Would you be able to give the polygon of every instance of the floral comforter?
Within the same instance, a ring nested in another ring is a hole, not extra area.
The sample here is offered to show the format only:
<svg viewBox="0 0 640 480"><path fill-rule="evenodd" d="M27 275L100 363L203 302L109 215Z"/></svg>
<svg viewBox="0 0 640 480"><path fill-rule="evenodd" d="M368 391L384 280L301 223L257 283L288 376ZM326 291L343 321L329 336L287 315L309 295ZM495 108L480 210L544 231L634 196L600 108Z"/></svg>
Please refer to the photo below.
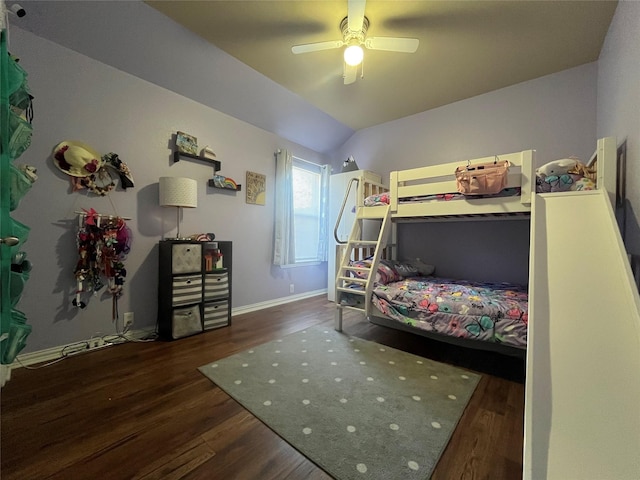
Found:
<svg viewBox="0 0 640 480"><path fill-rule="evenodd" d="M387 316L398 321L426 331L457 337L499 343L522 348L526 348L528 313L528 295L525 287L511 284L463 281L434 277L410 277L402 280L376 286L372 300L376 307Z"/></svg>

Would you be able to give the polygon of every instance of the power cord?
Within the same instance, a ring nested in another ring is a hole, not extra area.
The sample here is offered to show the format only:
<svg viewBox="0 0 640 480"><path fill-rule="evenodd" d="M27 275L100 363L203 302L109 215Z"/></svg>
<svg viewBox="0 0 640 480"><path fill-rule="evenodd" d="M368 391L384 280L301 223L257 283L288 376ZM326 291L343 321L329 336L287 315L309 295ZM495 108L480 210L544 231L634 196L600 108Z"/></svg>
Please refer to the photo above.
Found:
<svg viewBox="0 0 640 480"><path fill-rule="evenodd" d="M42 368L47 367L60 362L69 357L65 355L44 364L39 365L35 367L32 366L28 366L22 363L22 361L17 356L15 359L22 367L28 370L37 370Z"/></svg>
<svg viewBox="0 0 640 480"><path fill-rule="evenodd" d="M24 368L28 370L36 370L56 364L66 359L74 356L80 353L94 350L90 347L90 343L94 338L99 338L104 346L111 345L117 345L129 342L145 343L157 341L158 337L157 332L152 332L142 338L137 338L126 335L131 331L127 328L122 333L118 332L113 335L94 335L87 341L83 341L63 347L60 352L60 357L34 367L26 365L16 356L15 360Z"/></svg>

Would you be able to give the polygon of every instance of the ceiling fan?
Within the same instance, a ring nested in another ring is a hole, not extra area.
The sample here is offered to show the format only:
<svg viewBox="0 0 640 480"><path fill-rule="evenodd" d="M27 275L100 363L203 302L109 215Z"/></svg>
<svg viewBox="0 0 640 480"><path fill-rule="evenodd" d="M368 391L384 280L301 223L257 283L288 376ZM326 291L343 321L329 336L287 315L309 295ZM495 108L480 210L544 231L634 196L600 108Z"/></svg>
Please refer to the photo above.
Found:
<svg viewBox="0 0 640 480"><path fill-rule="evenodd" d="M334 49L346 46L344 53L344 67L343 76L345 85L355 83L358 67L363 61L364 54L362 46L368 49L408 53L414 53L418 48L419 40L415 38L383 37L375 37L367 38L366 34L369 26L369 19L364 15L366 0L348 0L348 16L343 19L340 24L340 30L343 36L343 40L338 40L296 45L292 47L292 53L298 54L330 49Z"/></svg>

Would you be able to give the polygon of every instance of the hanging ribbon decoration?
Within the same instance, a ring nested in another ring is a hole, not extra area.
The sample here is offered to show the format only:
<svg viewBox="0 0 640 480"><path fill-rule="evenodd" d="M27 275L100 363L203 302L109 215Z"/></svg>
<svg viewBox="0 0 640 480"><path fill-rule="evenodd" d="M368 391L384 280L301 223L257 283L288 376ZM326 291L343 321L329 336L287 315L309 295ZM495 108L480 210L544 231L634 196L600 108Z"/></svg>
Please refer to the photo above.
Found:
<svg viewBox="0 0 640 480"><path fill-rule="evenodd" d="M73 305L82 309L88 305L82 299L82 293L96 293L105 286L103 278L107 281L107 291L111 294L113 303L112 310L112 317L115 321L118 317L118 299L122 294L122 290L126 273L124 259L130 250L131 232L127 226L124 218L118 217L101 215L91 208L80 213L77 240L79 258L74 271L78 283Z"/></svg>

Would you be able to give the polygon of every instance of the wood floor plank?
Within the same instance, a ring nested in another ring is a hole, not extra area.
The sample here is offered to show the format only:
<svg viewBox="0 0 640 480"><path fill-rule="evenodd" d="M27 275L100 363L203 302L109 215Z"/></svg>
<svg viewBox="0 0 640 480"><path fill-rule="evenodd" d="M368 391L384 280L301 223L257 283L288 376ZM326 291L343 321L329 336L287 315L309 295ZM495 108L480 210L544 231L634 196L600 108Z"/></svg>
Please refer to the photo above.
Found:
<svg viewBox="0 0 640 480"><path fill-rule="evenodd" d="M4 480L85 479L187 479L328 480L329 476L273 432L197 371L197 367L319 323L332 329L335 306L321 297L316 297L234 317L232 326L172 342L128 343L76 356L38 370L16 369L2 391L0 425L0 477ZM433 479L474 478L511 480L520 478L522 466L524 391L524 364L516 359L452 346L410 334L370 324L355 312L346 312L344 320L345 333L482 373L482 378L434 472Z"/></svg>
<svg viewBox="0 0 640 480"><path fill-rule="evenodd" d="M201 465L207 460L213 457L215 454L205 442L194 444L189 444L189 448L185 448L181 454L171 457L170 461L160 466L148 474L141 476L135 475L132 480L180 480Z"/></svg>

